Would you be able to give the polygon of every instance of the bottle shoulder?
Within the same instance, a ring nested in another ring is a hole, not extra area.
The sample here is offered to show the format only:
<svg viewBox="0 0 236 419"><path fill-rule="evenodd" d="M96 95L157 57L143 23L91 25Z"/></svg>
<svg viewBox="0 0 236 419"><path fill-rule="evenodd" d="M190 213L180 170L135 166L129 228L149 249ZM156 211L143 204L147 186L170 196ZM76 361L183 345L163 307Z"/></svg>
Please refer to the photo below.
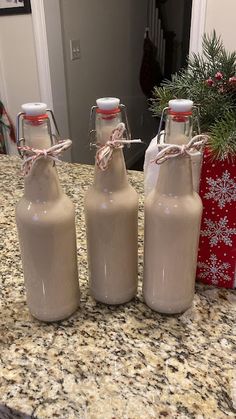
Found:
<svg viewBox="0 0 236 419"><path fill-rule="evenodd" d="M99 187L101 188L97 188L95 185L91 185L88 189L85 194L85 197L88 198L95 196L99 199L107 199L108 196L120 197L125 196L131 196L135 197L139 195L138 194L134 188L128 183L122 187L113 189L111 187L110 189Z"/></svg>
<svg viewBox="0 0 236 419"><path fill-rule="evenodd" d="M70 198L66 194L62 193L58 198L54 200L42 201L30 201L24 196L21 198L16 206L16 219L26 220L28 219L37 221L50 220L55 223L59 220L61 220L73 217L74 219L75 210L74 205Z"/></svg>
<svg viewBox="0 0 236 419"><path fill-rule="evenodd" d="M192 194L182 195L178 196L159 194L154 190L148 194L145 200L145 211L153 211L159 213L172 214L197 213L201 213L202 209L202 202L200 196L195 192Z"/></svg>
<svg viewBox="0 0 236 419"><path fill-rule="evenodd" d="M105 208L112 207L127 207L131 206L134 207L138 206L138 194L134 188L129 184L124 187L114 191L110 190L103 190L95 188L93 185L89 188L85 195L85 207L96 208L101 207Z"/></svg>

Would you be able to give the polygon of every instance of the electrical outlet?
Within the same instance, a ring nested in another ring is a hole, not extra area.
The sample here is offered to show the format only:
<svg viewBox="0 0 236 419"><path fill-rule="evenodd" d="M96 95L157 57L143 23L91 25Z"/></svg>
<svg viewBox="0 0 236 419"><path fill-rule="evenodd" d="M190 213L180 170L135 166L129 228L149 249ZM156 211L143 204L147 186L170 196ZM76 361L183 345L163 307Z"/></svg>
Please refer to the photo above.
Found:
<svg viewBox="0 0 236 419"><path fill-rule="evenodd" d="M73 61L77 60L81 58L80 45L80 41L78 40L70 40L70 55L71 61Z"/></svg>

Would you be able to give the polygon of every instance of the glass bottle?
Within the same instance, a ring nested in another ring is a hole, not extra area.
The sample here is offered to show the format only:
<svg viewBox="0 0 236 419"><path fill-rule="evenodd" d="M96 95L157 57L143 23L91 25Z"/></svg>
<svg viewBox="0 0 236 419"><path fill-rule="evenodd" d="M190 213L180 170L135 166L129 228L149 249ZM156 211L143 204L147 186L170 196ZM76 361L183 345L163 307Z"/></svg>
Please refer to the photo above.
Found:
<svg viewBox="0 0 236 419"><path fill-rule="evenodd" d="M90 282L90 293L97 301L108 304L120 304L129 301L136 295L138 274L137 269L138 225L138 195L128 181L122 148L115 148L106 170L101 170L96 159L95 166L94 181L85 197L85 209L87 240L87 248ZM97 99L96 120L96 141L100 147L106 144L112 133L122 121L122 114L119 99L113 98Z"/></svg>
<svg viewBox="0 0 236 419"><path fill-rule="evenodd" d="M199 195L193 190L191 158L187 154L176 157L172 157L160 165L160 170L156 186L147 197L145 203L145 225L143 293L146 304L151 308L161 313L173 314L183 312L190 307L194 296L197 255L202 209L202 204Z"/></svg>
<svg viewBox="0 0 236 419"><path fill-rule="evenodd" d="M36 160L29 173L24 180L24 194L18 203L16 209L16 220L20 245L26 290L27 304L32 315L40 320L50 322L64 319L70 316L79 306L80 294L78 278L74 205L61 189L54 161L46 158ZM47 149L52 146L52 138L50 120L46 111L46 104L26 104L22 106L23 111L18 117L18 127L22 119L22 131L24 144L32 148ZM18 144L19 142L19 128L18 130Z"/></svg>

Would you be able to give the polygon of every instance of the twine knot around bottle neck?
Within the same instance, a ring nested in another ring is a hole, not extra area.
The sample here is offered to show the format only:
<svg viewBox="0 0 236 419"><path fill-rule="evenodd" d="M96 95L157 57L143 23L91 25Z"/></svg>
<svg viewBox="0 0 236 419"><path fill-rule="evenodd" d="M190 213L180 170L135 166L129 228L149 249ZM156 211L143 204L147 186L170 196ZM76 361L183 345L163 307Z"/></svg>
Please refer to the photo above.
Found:
<svg viewBox="0 0 236 419"><path fill-rule="evenodd" d="M161 164L170 159L186 155L191 156L191 154L197 151L202 151L203 149L207 144L209 140L209 136L208 136L204 134L200 134L195 136L186 144L179 145L171 144L158 144L158 153L155 158L150 162L152 163Z"/></svg>
<svg viewBox="0 0 236 419"><path fill-rule="evenodd" d="M113 128L111 135L109 139L105 144L106 145L102 145L97 146L99 147L96 153L96 163L100 170L104 171L107 170L109 163L112 158L113 153L114 149L119 149L123 148L125 144L139 143L143 143L141 139L134 139L134 140L122 138L126 130L125 124L121 122L121 124L120 122L114 130Z"/></svg>
<svg viewBox="0 0 236 419"><path fill-rule="evenodd" d="M19 146L18 148L23 154L23 160L22 167L24 176L28 176L30 173L33 167L36 162L37 161L43 158L48 159L54 162L60 162L59 158L62 152L63 152L72 146L72 142L69 138L65 140L60 140L58 143L47 149L38 149L27 146Z"/></svg>

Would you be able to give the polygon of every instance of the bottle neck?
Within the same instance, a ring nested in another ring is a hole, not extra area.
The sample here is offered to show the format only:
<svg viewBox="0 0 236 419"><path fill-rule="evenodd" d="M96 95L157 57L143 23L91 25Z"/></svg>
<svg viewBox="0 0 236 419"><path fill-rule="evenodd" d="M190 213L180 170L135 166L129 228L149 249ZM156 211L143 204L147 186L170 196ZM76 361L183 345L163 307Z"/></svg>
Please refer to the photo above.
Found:
<svg viewBox="0 0 236 419"><path fill-rule="evenodd" d="M59 182L55 165L51 160L42 158L35 162L28 176L25 177L24 184L25 196L27 200L42 202L56 200L61 196L62 192ZM51 138L49 134L47 121L44 121L37 123L30 121L25 121L24 126L25 145L38 149L47 149L51 147Z"/></svg>
<svg viewBox="0 0 236 419"><path fill-rule="evenodd" d="M47 159L42 158L35 163L27 177L25 177L24 184L24 194L26 199L33 202L40 202L53 201L58 199L63 193L60 185L56 169L53 162Z"/></svg>
<svg viewBox="0 0 236 419"><path fill-rule="evenodd" d="M122 122L121 114L119 111L119 113L112 115L108 115L100 113L96 113L96 127L95 125L96 131L96 140L98 145L105 145L108 140L110 140L110 138L114 129Z"/></svg>
<svg viewBox="0 0 236 419"><path fill-rule="evenodd" d="M166 122L165 131L165 143L172 144L187 144L191 138L192 136L192 116L178 116L168 115Z"/></svg>
<svg viewBox="0 0 236 419"><path fill-rule="evenodd" d="M24 119L24 131L25 145L29 146L30 147L40 149L47 149L51 147L52 146L51 139L50 135L49 134L48 120L32 121L26 119L25 121Z"/></svg>
<svg viewBox="0 0 236 419"><path fill-rule="evenodd" d="M112 157L110 161L107 170L103 171L98 167L97 163L95 164L94 183L94 187L98 190L105 192L109 192L118 190L122 189L128 185L128 181L123 151L122 149L115 149L113 152Z"/></svg>
<svg viewBox="0 0 236 419"><path fill-rule="evenodd" d="M123 188L128 185L128 182L124 157L122 149L114 149L107 169L104 171L102 171L95 162L94 186L96 189L104 192L108 192L118 190ZM97 143L102 146L110 139L112 132L118 125L121 121L121 113L117 113L116 115L109 117L103 116L102 114L98 114L96 118L96 135Z"/></svg>
<svg viewBox="0 0 236 419"><path fill-rule="evenodd" d="M167 161L160 165L160 170L156 186L156 191L160 194L172 196L190 195L193 194L193 184L192 177L191 160L189 156L178 156L180 157L172 158L168 159Z"/></svg>

